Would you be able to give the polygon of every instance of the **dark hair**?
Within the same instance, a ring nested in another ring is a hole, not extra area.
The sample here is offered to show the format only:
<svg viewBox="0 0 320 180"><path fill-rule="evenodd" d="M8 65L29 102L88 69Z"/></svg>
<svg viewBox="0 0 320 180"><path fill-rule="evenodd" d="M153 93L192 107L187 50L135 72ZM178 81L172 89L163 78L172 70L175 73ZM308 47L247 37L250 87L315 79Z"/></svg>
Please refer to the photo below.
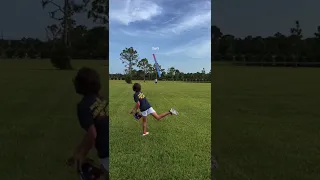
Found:
<svg viewBox="0 0 320 180"><path fill-rule="evenodd" d="M141 91L141 85L139 83L135 83L133 86L133 91L137 92Z"/></svg>
<svg viewBox="0 0 320 180"><path fill-rule="evenodd" d="M74 85L77 93L83 95L98 95L101 88L100 77L100 75L93 69L86 67L82 67L78 72L75 78L74 79Z"/></svg>

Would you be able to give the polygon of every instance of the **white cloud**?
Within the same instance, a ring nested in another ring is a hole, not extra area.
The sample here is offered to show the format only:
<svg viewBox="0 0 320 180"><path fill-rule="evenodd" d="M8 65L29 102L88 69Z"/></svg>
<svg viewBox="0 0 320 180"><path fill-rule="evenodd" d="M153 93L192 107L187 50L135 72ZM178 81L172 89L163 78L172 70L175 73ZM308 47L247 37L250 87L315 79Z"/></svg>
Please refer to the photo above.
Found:
<svg viewBox="0 0 320 180"><path fill-rule="evenodd" d="M110 16L109 16L111 21L116 21L122 23L120 24L128 25L133 22L141 21L150 20L154 17L160 15L162 12L162 7L151 1L145 0L112 0L110 3L110 13L109 11Z"/></svg>
<svg viewBox="0 0 320 180"><path fill-rule="evenodd" d="M134 36L135 37L139 36L139 32L135 31L128 31L121 29L120 28L120 32L126 35L130 36Z"/></svg>
<svg viewBox="0 0 320 180"><path fill-rule="evenodd" d="M177 23L169 25L168 27L162 29L161 32L172 32L176 34L179 34L183 32L189 31L195 29L203 28L207 28L209 29L211 25L211 10L205 10L197 9L196 11L185 16L179 21Z"/></svg>
<svg viewBox="0 0 320 180"><path fill-rule="evenodd" d="M211 56L211 39L209 38L207 39L200 39L193 41L192 41L186 45L175 48L174 49L163 53L158 53L160 54L168 56L174 56L172 55L178 56L176 55L186 56L190 58L196 59L201 58L210 58Z"/></svg>
<svg viewBox="0 0 320 180"><path fill-rule="evenodd" d="M150 38L154 38L156 39L160 37L164 37L166 35L155 31L151 31L135 30L128 30L120 29L120 31L118 31L126 35L134 37L141 37L141 36Z"/></svg>
<svg viewBox="0 0 320 180"><path fill-rule="evenodd" d="M197 1L191 4L188 4L190 10L186 13L181 12L178 10L169 13L177 15L163 22L162 23L162 27L157 28L153 28L153 31L144 29L130 29L130 33L127 29L125 35L136 36L157 35L170 37L171 36L178 35L184 32L200 29L206 29L210 32L211 22L211 1ZM119 2L115 0L110 1L113 2L118 2L110 8L110 19L119 22L125 25L129 25L130 23L140 21L151 20L152 18L165 13L166 9L161 7L157 4L150 0L119 0Z"/></svg>

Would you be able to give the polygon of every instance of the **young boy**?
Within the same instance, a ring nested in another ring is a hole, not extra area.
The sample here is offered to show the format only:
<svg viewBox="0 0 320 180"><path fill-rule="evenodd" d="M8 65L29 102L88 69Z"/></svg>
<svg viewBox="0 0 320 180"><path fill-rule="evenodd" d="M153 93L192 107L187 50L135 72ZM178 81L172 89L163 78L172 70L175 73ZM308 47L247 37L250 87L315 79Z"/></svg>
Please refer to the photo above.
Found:
<svg viewBox="0 0 320 180"><path fill-rule="evenodd" d="M108 105L108 101L101 97L99 93L101 87L99 74L93 69L85 67L79 70L74 80L73 80L76 92L77 93L83 96L82 100L78 103L77 108L78 119L81 127L86 131L85 135L83 137L81 142L76 148L73 155L69 160L69 162L74 162L78 169L82 164L85 158L91 149L95 146L98 156L100 159L101 167L104 172L104 176L103 179L109 179L109 122Z"/></svg>
<svg viewBox="0 0 320 180"><path fill-rule="evenodd" d="M178 115L178 112L172 108L167 112L163 113L159 115L156 112L152 107L148 101L145 96L141 91L141 86L139 83L135 83L133 86L133 91L135 91L134 95L133 95L135 103L136 103L132 110L131 110L130 114L137 112L137 109L140 109L142 117L142 124L143 132L142 136L148 135L150 133L148 132L147 131L147 117L150 113L155 119L159 120L163 118L168 115Z"/></svg>

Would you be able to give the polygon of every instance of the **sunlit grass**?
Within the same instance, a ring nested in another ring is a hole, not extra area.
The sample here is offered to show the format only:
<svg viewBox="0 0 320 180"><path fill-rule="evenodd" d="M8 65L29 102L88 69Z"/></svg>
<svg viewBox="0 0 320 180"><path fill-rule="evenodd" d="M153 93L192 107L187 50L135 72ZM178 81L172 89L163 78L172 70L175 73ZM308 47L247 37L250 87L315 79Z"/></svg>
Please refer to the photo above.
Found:
<svg viewBox="0 0 320 180"><path fill-rule="evenodd" d="M179 116L169 116L160 121L155 120L150 116L148 120L148 130L150 134L144 137L141 136L142 131L141 122L136 121L133 116L129 114L134 104L132 86L122 81L110 81L110 114L111 118L110 133L110 144L111 148L110 167L111 179L157 180L161 179L165 180L176 179L194 180L210 179L210 173L211 143L210 139L211 133L211 99L210 84L174 82L160 82L156 84L151 81L147 82L140 82L142 85L142 90L154 109L159 113L167 111L172 107L179 111Z"/></svg>

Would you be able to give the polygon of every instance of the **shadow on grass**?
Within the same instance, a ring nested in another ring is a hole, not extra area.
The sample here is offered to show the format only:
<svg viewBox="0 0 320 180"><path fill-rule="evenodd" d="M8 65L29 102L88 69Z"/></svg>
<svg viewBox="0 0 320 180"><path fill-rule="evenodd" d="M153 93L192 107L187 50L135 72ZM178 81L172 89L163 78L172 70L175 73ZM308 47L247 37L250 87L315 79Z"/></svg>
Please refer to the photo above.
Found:
<svg viewBox="0 0 320 180"><path fill-rule="evenodd" d="M215 180L214 174L214 170L218 168L218 165L217 160L215 156L212 156L211 161L211 178L214 180Z"/></svg>
<svg viewBox="0 0 320 180"><path fill-rule="evenodd" d="M218 165L216 157L213 156L211 159L211 165L212 169L214 169L218 168Z"/></svg>

